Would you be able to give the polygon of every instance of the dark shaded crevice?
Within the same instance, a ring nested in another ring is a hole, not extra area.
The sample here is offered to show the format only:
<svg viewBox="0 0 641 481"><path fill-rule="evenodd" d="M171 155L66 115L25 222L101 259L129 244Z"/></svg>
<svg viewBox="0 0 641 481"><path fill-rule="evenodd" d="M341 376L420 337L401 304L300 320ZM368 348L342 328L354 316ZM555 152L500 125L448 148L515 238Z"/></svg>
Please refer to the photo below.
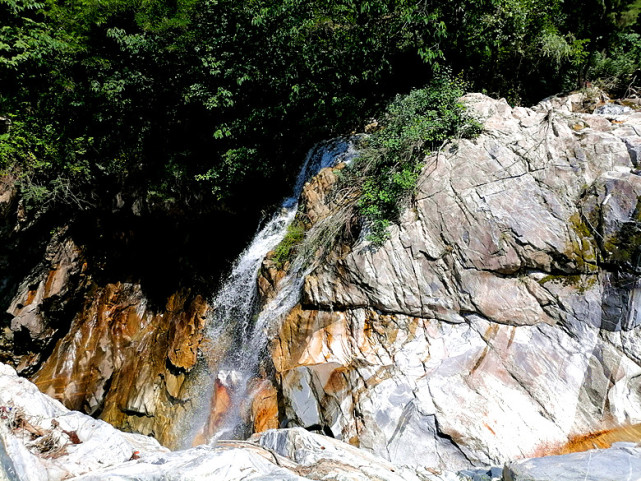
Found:
<svg viewBox="0 0 641 481"><path fill-rule="evenodd" d="M475 466L477 464L472 460L471 460L451 435L444 432L437 416L434 416L434 421L435 425L436 433L439 438L449 442L451 446L455 448L471 466Z"/></svg>
<svg viewBox="0 0 641 481"><path fill-rule="evenodd" d="M77 244L82 246L88 265L88 274L100 285L119 282L129 282L140 283L144 295L149 301L152 310L162 310L168 297L182 288L189 288L195 293L208 298L215 290L237 256L244 248L254 233L253 222L238 223L236 214L225 212L215 212L198 217L197 215L181 218L165 215L136 216L128 214L107 214L95 217L88 215L74 222L70 230L71 236Z"/></svg>
<svg viewBox="0 0 641 481"><path fill-rule="evenodd" d="M102 388L103 392L103 396L101 396L100 403L92 410L86 401L83 402L82 411L97 419L99 419L104 409L104 403L105 399L111 388L114 377L113 372L112 375L107 379L105 381Z"/></svg>
<svg viewBox="0 0 641 481"><path fill-rule="evenodd" d="M168 357L165 360L165 367L170 374L177 377L181 375L186 374L188 371L184 368L178 367L173 365Z"/></svg>
<svg viewBox="0 0 641 481"><path fill-rule="evenodd" d="M36 224L23 229L18 226L14 210L4 218L5 227L0 230L0 270L1 274L0 285L0 311L4 313L17 293L21 283L37 268L44 258L48 246L52 238L52 231L56 231L56 224L63 219L50 215L46 215ZM6 322L11 320L5 318Z"/></svg>
<svg viewBox="0 0 641 481"><path fill-rule="evenodd" d="M37 350L36 342L32 339L29 330L25 326L21 326L20 330L14 331L13 336L14 353L19 356L26 355Z"/></svg>
<svg viewBox="0 0 641 481"><path fill-rule="evenodd" d="M132 410L125 408L120 408L120 410L124 415L132 417L141 418L151 418L154 416L153 415Z"/></svg>

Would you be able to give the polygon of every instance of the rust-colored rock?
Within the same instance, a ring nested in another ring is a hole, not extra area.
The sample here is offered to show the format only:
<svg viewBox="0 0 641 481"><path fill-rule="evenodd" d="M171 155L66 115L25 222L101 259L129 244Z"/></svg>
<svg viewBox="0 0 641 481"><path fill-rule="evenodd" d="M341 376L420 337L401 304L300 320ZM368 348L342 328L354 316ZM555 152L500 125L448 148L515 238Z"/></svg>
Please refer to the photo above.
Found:
<svg viewBox="0 0 641 481"><path fill-rule="evenodd" d="M342 312L303 310L299 304L290 313L281 326L279 335L273 346L273 359L277 372L284 372L300 366L311 366L326 362L328 351L338 355L345 352L347 347L344 343L349 342L351 337L350 328ZM361 345L362 349L366 349L366 345Z"/></svg>
<svg viewBox="0 0 641 481"><path fill-rule="evenodd" d="M19 372L28 375L34 372L40 364L42 352L47 350L62 334L61 329L65 329L65 318L69 313L69 309L75 297L79 295L83 289L84 281L82 277L83 267L80 250L71 239L64 238L64 232L55 235L46 250L44 259L20 285L7 310L12 319L10 324L11 336L14 342L14 349L17 343L19 352L6 361L12 362Z"/></svg>
<svg viewBox="0 0 641 481"><path fill-rule="evenodd" d="M197 359L197 350L202 338L202 330L205 324L205 313L207 306L203 298L198 296L192 300L186 313L185 308L187 300L187 292L184 291L171 296L167 304L167 311L170 316L177 317L178 322L174 322L171 326L169 351L168 352L169 360L174 367L184 370L189 370L195 366Z"/></svg>
<svg viewBox="0 0 641 481"><path fill-rule="evenodd" d="M270 429L275 429L279 427L278 411L278 396L277 391L273 384L268 380L263 380L257 387L252 400L252 408L253 430L256 434Z"/></svg>
<svg viewBox="0 0 641 481"><path fill-rule="evenodd" d="M610 448L615 442L633 442L637 443L641 442L641 424L633 424L631 425L621 426L614 428L577 436L570 439L568 443L557 450L553 450L550 454L554 455L585 451L593 449L603 449Z"/></svg>
<svg viewBox="0 0 641 481"><path fill-rule="evenodd" d="M207 443L214 433L218 431L228 412L231 402L231 393L228 386L219 379L215 379L214 386L210 403L211 408L208 420L202 431L196 435L192 443L195 446Z"/></svg>
<svg viewBox="0 0 641 481"><path fill-rule="evenodd" d="M102 287L94 286L85 304L72 323L69 333L58 342L53 352L32 379L42 391L63 402L67 407L93 414L118 427L154 436L165 445L173 446L180 433L175 432L180 420L189 411L187 391L190 378L186 375L196 362L196 350L201 340L207 305L200 296L191 296L187 290L170 295L165 312L155 312L148 307L147 301L138 284L116 283Z"/></svg>
<svg viewBox="0 0 641 481"><path fill-rule="evenodd" d="M271 300L277 291L279 283L284 277L286 273L286 269L290 266L288 262L280 268L273 259L274 250L266 255L266 257L261 267L260 273L257 280L257 286L261 302L265 304Z"/></svg>
<svg viewBox="0 0 641 481"><path fill-rule="evenodd" d="M331 204L326 202L327 195L331 192L331 189L338 179L335 171L343 169L346 164L340 164L337 166L323 169L304 186L301 196L302 201L306 207L305 213L311 223L314 224L331 213Z"/></svg>

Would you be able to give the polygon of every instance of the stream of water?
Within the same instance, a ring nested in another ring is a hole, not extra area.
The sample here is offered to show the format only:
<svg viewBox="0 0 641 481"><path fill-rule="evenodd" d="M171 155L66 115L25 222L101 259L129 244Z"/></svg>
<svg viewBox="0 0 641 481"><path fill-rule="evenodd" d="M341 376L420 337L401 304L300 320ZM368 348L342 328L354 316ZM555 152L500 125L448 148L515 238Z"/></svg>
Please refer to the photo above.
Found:
<svg viewBox="0 0 641 481"><path fill-rule="evenodd" d="M283 240L298 208L298 200L306 181L324 168L343 162L348 162L357 155L353 143L346 140L333 140L319 144L309 151L298 175L292 194L283 201L280 208L258 232L245 250L240 254L229 275L213 298L213 313L207 324L206 338L211 348L205 351L210 361L200 374L198 407L183 444L188 445L203 441L212 442L218 439L243 439L250 434L251 427L247 425L247 412L253 395L251 381L259 376L260 363L268 342L267 333L272 324L279 321L298 301L302 284L306 274L301 263L294 261L287 275L280 283L277 295L258 312L257 276L265 256ZM224 416L215 419L211 417L216 408L212 403L224 403ZM225 399L217 398L217 386L224 388Z"/></svg>

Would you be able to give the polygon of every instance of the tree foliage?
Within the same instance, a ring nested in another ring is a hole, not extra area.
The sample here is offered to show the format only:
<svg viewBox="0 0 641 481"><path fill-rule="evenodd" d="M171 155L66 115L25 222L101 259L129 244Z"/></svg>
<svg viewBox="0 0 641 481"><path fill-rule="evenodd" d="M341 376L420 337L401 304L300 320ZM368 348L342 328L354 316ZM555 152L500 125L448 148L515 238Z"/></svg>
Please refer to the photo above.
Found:
<svg viewBox="0 0 641 481"><path fill-rule="evenodd" d="M137 191L149 204L191 200L236 208L248 203L246 191L265 198L291 175L293 165L314 141L354 129L396 93L426 84L435 71L448 64L479 89L526 103L602 76L615 91L626 89L638 73L640 0L463 0L456 2L393 0L337 0L318 2L299 0L73 0L0 0L0 115L13 118L13 129L0 138L0 168L17 172L32 206L70 205L84 209L102 197L124 190Z"/></svg>
<svg viewBox="0 0 641 481"><path fill-rule="evenodd" d="M86 182L73 182L81 198L94 185L108 186L124 180L148 185L146 197L166 201L195 192L210 192L216 202L238 201L248 187L264 193L264 179L282 179L291 167L291 160L313 141L353 127L362 115L370 110L392 89L395 59L408 53L430 61L439 58L438 40L444 33L444 27L424 5L409 1L329 2L284 1L180 0L166 3L137 0L122 0L34 3L29 0L0 0L1 13L11 20L0 32L0 47L6 52L0 63L2 86L2 111L38 135L46 150L31 148L30 157L38 157L38 164L20 159L20 155L4 155L4 166L19 167L45 190L51 178L65 177L69 153L78 142L86 144L82 154ZM55 132L55 137L42 136L44 132Z"/></svg>
<svg viewBox="0 0 641 481"><path fill-rule="evenodd" d="M637 20L641 3L637 0L590 0L586 1L566 0L464 0L448 3L448 37L444 47L446 57L473 82L475 88L506 97L514 103L535 102L544 96L583 86L600 73L595 69L597 54L610 58L618 53L614 47L620 34L640 29Z"/></svg>

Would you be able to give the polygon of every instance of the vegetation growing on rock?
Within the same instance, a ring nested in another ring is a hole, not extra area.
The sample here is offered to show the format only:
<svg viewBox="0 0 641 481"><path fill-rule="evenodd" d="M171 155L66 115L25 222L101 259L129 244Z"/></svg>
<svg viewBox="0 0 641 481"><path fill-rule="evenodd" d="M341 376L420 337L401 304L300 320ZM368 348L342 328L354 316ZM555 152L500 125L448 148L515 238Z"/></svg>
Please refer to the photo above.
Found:
<svg viewBox="0 0 641 481"><path fill-rule="evenodd" d="M360 191L358 203L359 210L369 223L369 239L380 245L388 236L387 228L400 214L404 199L414 191L426 154L437 149L444 141L453 137L473 136L480 131L481 125L466 115L464 107L458 99L464 94L464 83L441 74L426 88L414 90L405 96L398 96L387 109L383 119L383 126L362 142L362 153L346 173L345 183Z"/></svg>
<svg viewBox="0 0 641 481"><path fill-rule="evenodd" d="M277 268L282 268L286 262L291 260L295 254L298 246L304 240L305 231L305 227L303 223L300 219L296 219L293 223L288 226L286 234L284 238L274 251L272 259L275 261Z"/></svg>

